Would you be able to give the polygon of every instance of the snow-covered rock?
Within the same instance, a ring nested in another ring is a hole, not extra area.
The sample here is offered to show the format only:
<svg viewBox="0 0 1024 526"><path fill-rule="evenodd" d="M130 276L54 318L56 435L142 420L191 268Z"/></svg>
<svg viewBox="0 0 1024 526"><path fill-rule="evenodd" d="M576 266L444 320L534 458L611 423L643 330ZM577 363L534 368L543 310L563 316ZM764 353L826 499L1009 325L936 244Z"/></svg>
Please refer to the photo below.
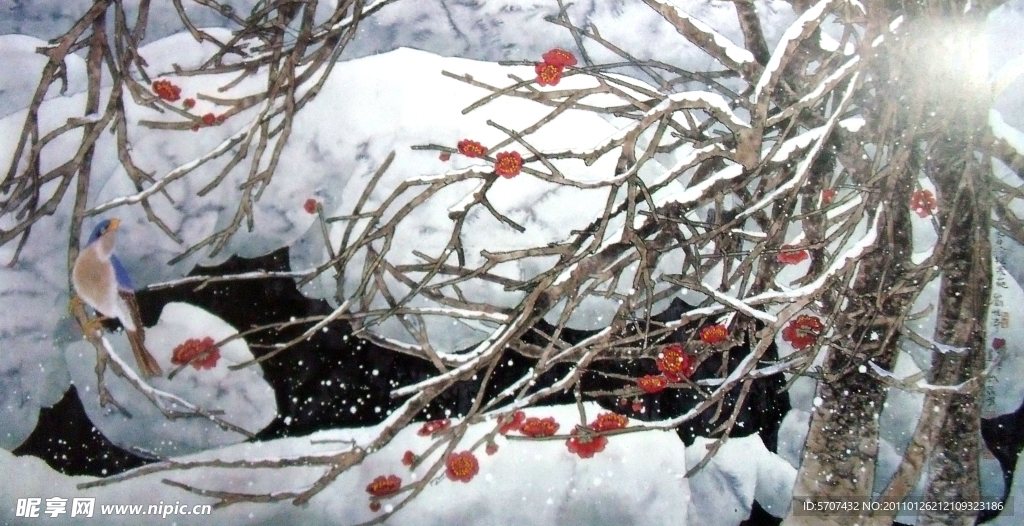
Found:
<svg viewBox="0 0 1024 526"><path fill-rule="evenodd" d="M19 110L28 107L37 89L41 73L49 60L46 55L41 54L36 50L50 46L47 42L30 36L10 34L0 36L0 56L5 70L8 74L0 75L0 118ZM63 95L70 95L84 91L86 86L86 68L85 61L77 55L69 54L65 61L67 85ZM61 95L61 91L65 87L59 79L48 90L45 97L49 99Z"/></svg>
<svg viewBox="0 0 1024 526"><path fill-rule="evenodd" d="M164 371L164 376L150 379L148 383L155 389L168 393L253 433L258 432L277 415L277 406L273 390L265 380L260 367L247 367L232 371L228 367L254 359L244 340L236 339L220 347L213 368L186 366L171 380L168 374L179 366L171 361L174 349L188 341L210 338L215 342L237 333L236 329L206 311L185 303L169 303L164 308L157 324L146 330L146 346ZM90 421L110 440L124 448L146 451L162 457L180 455L240 442L248 437L235 431L224 429L210 419L194 416L169 420L152 403L125 380L107 371L105 384L116 401L128 411L129 416L109 406L100 407L96 389L96 353L92 345L83 340L69 345L65 352L70 373ZM114 350L124 361L137 370L126 336L120 332L107 336ZM161 399L163 406L176 412L189 413L189 409L169 399Z"/></svg>
<svg viewBox="0 0 1024 526"><path fill-rule="evenodd" d="M468 482L453 482L445 477L443 466L433 482L394 517L391 522L419 526L461 524L603 525L683 523L690 501L690 482L683 477L689 456L678 437L670 432L654 431L611 436L605 450L586 460L569 452L564 441L513 441L497 436L498 452L487 456L481 447L475 451L480 471ZM0 471L20 476L0 478L0 524L18 523L15 517L17 499L55 496L70 499L84 497L95 497L95 514L107 525L167 524L167 518L147 516L101 515L102 504L179 504L191 507L216 502L161 483L166 479L207 489L254 493L303 490L322 473L322 467L298 467L283 469L241 469L205 468L154 473L112 485L80 490L74 485L97 479L93 477L67 477L51 470L38 458L13 456L0 449ZM214 511L212 516L174 515L173 522L182 525L220 523L238 525L288 524L355 524L375 518L365 488L376 476L395 474L407 485L423 476L445 448L440 448L412 472L400 462L406 450L422 455L435 439L417 435L418 424L401 431L391 443L345 473L304 506L296 507L288 500L271 504L241 504ZM350 449L352 440L364 447L379 431L378 427L320 432L309 436L235 445L175 459L182 462L210 459L227 461L293 458L300 455L326 455ZM562 433L569 431L579 418L575 405L527 409L527 416L555 417ZM456 452L464 451L495 426L494 419L470 426ZM381 500L385 511L402 500L407 493ZM585 404L591 419L601 409L595 404Z"/></svg>

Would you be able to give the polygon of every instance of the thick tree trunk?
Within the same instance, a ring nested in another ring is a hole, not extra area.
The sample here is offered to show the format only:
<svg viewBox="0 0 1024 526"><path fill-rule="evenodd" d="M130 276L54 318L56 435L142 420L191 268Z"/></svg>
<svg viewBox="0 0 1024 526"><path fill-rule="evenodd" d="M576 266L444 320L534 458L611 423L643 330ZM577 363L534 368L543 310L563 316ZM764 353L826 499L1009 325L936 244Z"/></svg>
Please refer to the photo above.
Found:
<svg viewBox="0 0 1024 526"><path fill-rule="evenodd" d="M908 28L916 33L907 46L908 61L920 68L917 93L923 95L932 109L922 123L922 133L930 146L924 150L924 173L937 189L940 242L934 253L942 275L934 341L964 352L934 352L928 379L933 386L965 385L964 393L936 392L928 395L918 428L920 448L905 452L905 462L915 456L915 469L905 473L904 488L912 487L920 475L923 458L928 460L929 476L922 502L937 504L976 501L980 497L978 465L981 444L980 423L985 355L985 321L991 286L990 206L988 183L992 167L976 152L987 150L987 113L991 103L986 80L989 72L973 70L969 65L978 63L987 50L982 42L984 14L967 12L957 3L938 2L926 5ZM919 525L974 525L975 515L932 508L921 513Z"/></svg>
<svg viewBox="0 0 1024 526"><path fill-rule="evenodd" d="M887 207L881 222L880 235L875 248L861 263L846 309L836 318L835 333L847 335L829 350L816 390L817 404L812 414L804 454L795 485L793 507L784 525L845 526L852 523L848 512L831 514L801 514L804 498L862 500L872 492L878 447L878 417L885 401L886 387L871 375L861 372L859 365L871 361L884 368L891 368L895 360L899 337L894 325L901 322L914 296L899 291L897 284L905 275L904 267L909 260L908 218L905 212L895 207ZM886 196L909 196L909 171L905 170L900 174L893 174Z"/></svg>
<svg viewBox="0 0 1024 526"><path fill-rule="evenodd" d="M940 262L942 274L935 338L936 342L965 350L961 353L934 353L929 382L938 385L956 385L970 381L966 392L949 395L944 400L948 405L931 460L931 471L924 497L926 502L947 503L976 501L981 497L978 462L981 449L980 423L983 383L980 378L985 366L985 322L991 290L992 252L989 239L990 211L988 181L991 168L987 163L979 162L974 153L986 138L986 108L976 102L964 105L946 121L947 137L939 143L928 169L928 175L936 184L939 195L939 217L947 237ZM973 525L977 514L952 514L940 511L925 511L918 525ZM972 93L976 97L985 98L982 93Z"/></svg>
<svg viewBox="0 0 1024 526"><path fill-rule="evenodd" d="M977 72L966 66L977 60L976 38L982 35L978 17L968 20L962 5L952 2L931 2L908 7L901 37L881 46L870 72L875 95L885 99L865 112L877 150L888 149L889 188L879 188L888 204L877 249L863 260L847 306L836 321L835 334L849 335L830 349L816 392L820 403L813 411L803 457L795 485L793 507L783 524L788 526L864 524L890 526L895 513L801 514L803 500L845 499L862 502L871 499L878 448L878 418L887 388L875 378L848 366L869 360L889 370L895 361L907 311L922 284L942 273L934 341L966 351L934 354L927 381L932 385L950 386L968 382L962 393L928 392L916 433L898 470L883 495L898 501L908 496L926 466L930 469L924 499L931 502L971 501L979 497L978 463L980 443L980 410L985 352L984 322L990 293L991 259L987 178L992 169L973 152L985 149L988 93L979 93ZM908 205L911 192L922 188L916 182L922 171L937 188L939 237L931 269L910 265ZM919 524L972 525L975 517L942 511L923 513ZM873 3L868 16L896 18L887 4ZM869 181L875 174L851 174L856 181Z"/></svg>

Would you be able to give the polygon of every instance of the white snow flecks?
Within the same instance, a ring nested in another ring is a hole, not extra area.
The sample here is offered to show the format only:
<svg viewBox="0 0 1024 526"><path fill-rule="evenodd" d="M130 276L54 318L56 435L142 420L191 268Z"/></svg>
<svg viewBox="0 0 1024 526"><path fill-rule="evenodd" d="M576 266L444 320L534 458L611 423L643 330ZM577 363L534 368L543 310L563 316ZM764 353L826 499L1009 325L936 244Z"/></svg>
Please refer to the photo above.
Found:
<svg viewBox="0 0 1024 526"><path fill-rule="evenodd" d="M794 406L783 419L778 432L778 455L788 462L793 468L798 469L801 464L807 434L809 430L809 423L811 416L810 410L801 409Z"/></svg>
<svg viewBox="0 0 1024 526"><path fill-rule="evenodd" d="M0 306L4 307L0 321L0 447L15 448L25 440L35 427L39 409L57 403L68 388L69 376L61 351L66 343L82 337L68 310L68 270L65 241L59 236L50 236L49 242L31 242L26 244L16 265L8 266L15 253L17 242L12 242L0 247ZM42 216L35 226L36 232L63 232L69 227L71 201L63 201L52 216ZM0 228L10 228L11 216L4 216L0 221Z"/></svg>
<svg viewBox="0 0 1024 526"><path fill-rule="evenodd" d="M177 367L171 360L174 348L190 339L212 338L215 342L234 334L236 330L217 317L199 308L183 303L169 303L165 307L157 324L145 330L146 346L166 374L147 380L153 388L169 393L210 412L223 412L217 415L224 420L253 432L259 431L275 417L277 408L273 390L265 380L259 367L248 367L233 372L227 367L246 362L253 358L244 340L236 339L219 348L220 357L213 369L197 369L189 365L171 380L166 376ZM115 409L100 407L95 386L96 350L85 340L68 345L65 353L72 380L78 387L80 399L91 421L110 440L125 448L135 447L162 456L174 456L239 442L248 438L236 432L224 430L211 420L199 417L177 419L167 426L167 418L133 387L108 370L104 382L116 400L131 414L130 418ZM123 332L106 335L119 359L131 367L137 367ZM188 410L170 401L166 406L182 413Z"/></svg>
<svg viewBox="0 0 1024 526"><path fill-rule="evenodd" d="M982 416L987 418L1014 412L1024 401L1024 356L1019 350L1020 342L1024 341L1024 316L1011 306L1024 304L1024 292L1010 273L997 261L993 261L993 274L992 295L988 312L984 319L987 326L986 343L987 362L992 368L985 385ZM926 284L912 307L912 312L930 312L927 316L910 323L910 328L930 341L936 330L936 307L939 297L940 277ZM899 377L906 377L920 371L929 372L934 350L930 342L929 347L922 347L913 341L905 338L902 346L903 350L893 373ZM908 357L917 368L900 370L899 365ZM1003 347L1001 351L994 348L996 340L1001 340ZM998 354L999 362L992 367Z"/></svg>
<svg viewBox="0 0 1024 526"><path fill-rule="evenodd" d="M392 522L416 526L463 524L528 524L546 526L569 524L608 525L661 523L668 517L686 517L692 482L684 478L688 456L675 433L643 432L611 436L604 450L585 460L569 452L564 441L517 441L497 435L498 452L488 456L480 446L474 453L479 463L479 473L467 483L447 480L442 466L436 480L395 516ZM13 519L17 498L58 495L64 498L96 497L96 504L177 502L189 505L213 503L215 499L193 495L161 483L166 478L206 489L253 493L302 490L314 481L324 467L303 467L269 470L223 469L207 468L156 473L112 485L77 491L74 484L91 481L95 477L68 477L51 470L41 460L0 451L0 471L20 473L20 477L0 477L0 494L10 497L0 504L0 523ZM418 423L399 432L392 442L346 472L302 508L287 500L269 504L240 504L213 511L212 516L173 516L180 525L219 524L256 525L272 523L302 524L359 523L380 515L368 509L369 497L363 489L377 476L395 474L407 485L422 477L445 448L440 448L413 472L400 463L405 450L421 455L435 440L417 435ZM366 428L324 431L309 436L238 444L176 459L183 462L215 458L227 461L293 458L300 455L326 455L350 450L353 442L363 448L379 433L379 425ZM576 405L526 409L527 417L554 417L566 434L579 420ZM495 419L471 425L456 452L464 451L496 425ZM104 519L111 525L166 524L167 518L111 515ZM730 467L748 463L745 448L738 447L728 453ZM586 403L587 417L592 420L602 411L596 404ZM381 500L383 505L395 505L409 494ZM712 474L718 467L710 465L705 473ZM740 496L749 500L755 494L748 492ZM739 447L749 439L735 439ZM767 479L765 490L772 491Z"/></svg>
<svg viewBox="0 0 1024 526"><path fill-rule="evenodd" d="M392 147L438 139L455 140L470 129L448 126L435 135L407 136L404 144L389 141L386 132L427 116L436 118L426 126L441 127L471 99L455 100L450 92L433 92L427 105L443 100L441 111L386 112L366 104L359 119L340 121L323 117L350 94L338 86L354 80L342 73L359 71L358 88L370 97L389 82L394 83L374 103L415 91L412 71L440 77L440 60L420 70L392 57L368 64L338 63L333 78L318 99L300 113L278 172L253 208L254 230L241 229L216 257L203 250L171 267L166 262L232 219L246 163L230 173L220 187L200 198L196 193L219 173L225 161L209 161L187 178L159 183L166 196L145 184L142 195L119 165L111 134L100 134L92 167L89 204L133 202L148 196L154 211L183 242L178 244L154 228L138 205L114 207L84 221L86 233L98 220L115 215L123 219L118 252L138 286L179 279L197 264L213 265L233 255L253 257L290 244L293 261L321 261L319 227L302 206L306 199L317 199L328 212L337 209L358 184L348 185L378 167L383 152ZM32 430L39 407L54 404L69 386L63 348L82 336L61 306L67 302L66 238L40 236L38 232L67 232L69 199L38 225L16 268L0 270L0 298L23 306L0 320L0 348L5 360L0 373L0 408L5 426L0 445L15 448ZM344 58L374 55L406 45L443 54L490 60L535 58L552 47L574 50L573 38L563 29L542 19L557 12L557 6L547 1L519 0L478 4L413 3L400 9L385 7L373 19L345 51ZM181 99L195 98L194 116L224 113L228 108L198 96L235 97L257 92L264 87L258 73L223 94L217 90L235 76L190 77L173 74L175 64L187 69L204 61L216 48L210 42L198 43L186 32L164 37L181 24L172 6L153 4L146 36L158 38L139 48L152 76L174 82L182 88ZM179 117L137 106L130 97L125 100L134 163L159 181L189 166L250 127L262 109L254 107L219 124L194 131L159 131L137 125L140 120L173 120ZM606 39L626 43L639 58L659 60L687 70L703 70L714 61L680 37L662 17L645 5L618 6L584 0L568 13L578 24L599 24ZM4 68L21 73L0 82L0 164L7 165L25 119L23 108L34 90L35 76L47 59L35 51L47 42L23 36L5 36L0 38ZM85 64L78 55L70 55L67 62L70 83L64 97L52 87L39 122L43 135L82 114ZM733 8L694 0L682 2L689 12L729 40L742 39ZM775 42L794 14L786 2L775 0L761 13L768 42ZM475 342L486 325L459 322L460 332L431 333L449 349L458 349ZM57 34L92 5L88 2L46 2L60 12L45 39ZM464 72L489 67L495 72L489 78L507 82L508 71L530 79L534 71L450 59L450 69ZM60 165L66 152L75 152L73 136L55 141L42 155L42 167ZM498 267L494 273L518 277L542 272L549 263L540 259L523 262L522 268ZM445 166L428 153L419 152L413 160L420 174L441 174ZM541 218L555 225L578 220L591 212L562 206L564 214ZM634 97L652 84L615 73L611 77L636 88L619 86ZM521 238L525 244L557 233L537 227ZM334 289L329 276L308 286L329 297ZM590 49L592 58L601 62L620 60L612 52ZM536 213L529 207L507 203L518 220ZM598 130L602 127L578 124L557 130L568 137L577 135L577 128ZM518 300L498 288L479 290L482 295ZM220 38L230 38L228 29L207 27L202 30ZM472 218L477 228L490 228L489 218L478 214ZM212 21L201 12L189 14L201 27ZM232 4L239 13L246 11L255 3L246 0ZM6 263L14 251L11 244L0 249L0 258ZM565 87L585 79L580 75L563 78ZM536 194L518 196L520 205L535 201ZM412 62L429 54L405 50ZM491 141L505 138L493 129L487 129ZM363 138L339 145L338 136ZM639 39L635 24L650 26ZM506 184L497 193L511 195ZM447 166L468 165L456 159ZM436 234L425 227L424 238Z"/></svg>

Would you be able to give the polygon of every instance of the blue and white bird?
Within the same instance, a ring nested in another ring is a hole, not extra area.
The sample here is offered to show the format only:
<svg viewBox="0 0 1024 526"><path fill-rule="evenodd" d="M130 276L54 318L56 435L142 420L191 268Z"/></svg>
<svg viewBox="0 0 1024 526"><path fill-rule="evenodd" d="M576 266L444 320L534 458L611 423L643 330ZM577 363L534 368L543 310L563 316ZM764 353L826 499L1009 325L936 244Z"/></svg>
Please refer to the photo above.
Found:
<svg viewBox="0 0 1024 526"><path fill-rule="evenodd" d="M115 255L115 234L120 224L119 220L115 218L102 221L94 229L89 238L86 246L77 257L72 272L72 284L79 297L86 303L105 317L119 320L125 330L140 369L145 376L162 376L162 370L158 363L145 347L143 327L131 280L125 268Z"/></svg>

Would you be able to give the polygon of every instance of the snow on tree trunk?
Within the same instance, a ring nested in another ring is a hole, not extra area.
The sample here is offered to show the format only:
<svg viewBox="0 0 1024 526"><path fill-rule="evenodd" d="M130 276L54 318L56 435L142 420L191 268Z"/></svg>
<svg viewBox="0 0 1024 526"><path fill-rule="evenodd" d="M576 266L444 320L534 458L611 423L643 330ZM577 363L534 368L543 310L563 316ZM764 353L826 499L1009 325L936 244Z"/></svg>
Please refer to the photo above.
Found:
<svg viewBox="0 0 1024 526"><path fill-rule="evenodd" d="M980 499L979 458L981 445L980 422L983 384L977 381L985 367L985 325L992 282L992 249L989 238L991 208L988 182L993 169L986 158L973 155L985 137L988 108L991 104L987 91L978 89L976 71L952 69L954 83L941 82L938 116L946 133L936 138L934 153L925 166L938 191L938 218L947 235L940 265L942 274L935 341L963 352L934 352L929 383L936 385L955 385L966 383L969 388L943 398L948 407L931 459L930 474L924 496L926 502L976 502ZM941 41L950 52L941 64L964 63L977 55L983 20L969 11L949 32L947 18L940 25L948 36ZM975 523L976 513L951 514L947 511L925 510L917 524L969 525ZM948 15L933 11L928 13L932 21ZM950 96L963 103L955 105L943 104Z"/></svg>
<svg viewBox="0 0 1024 526"><path fill-rule="evenodd" d="M874 476L878 453L878 415L886 397L888 376L877 378L847 367L867 355L876 371L890 371L907 339L931 349L930 367L926 367L925 399L916 429L897 470L875 501L899 502L908 497L924 472L928 471L923 502L966 502L979 500L980 419L985 363L985 320L991 287L990 203L988 182L993 170L987 156L974 153L991 148L985 125L990 101L988 88L980 84L988 74L970 66L979 54L978 44L983 20L963 4L932 2L908 10L899 39L879 43L880 52L870 69L877 94L886 99L864 114L868 124L878 126L869 136L878 138L875 148L888 150L888 179L877 186L891 207L880 246L890 248L873 252L863 261L853 293L839 318L850 322L845 328L837 321L837 329L850 337L830 350L819 379L804 455L794 491L794 505L784 524L891 524L897 513L837 512L831 515L798 513L804 501L871 501L875 489ZM905 293L933 279L941 280L934 336L922 336L905 327L914 297ZM976 516L938 510L922 512L916 524L973 525ZM937 234L937 244L922 255L908 233L921 225L908 212L930 221ZM879 17L894 17L881 4L872 3L867 12L877 26L887 23ZM875 173L857 173L866 184Z"/></svg>
<svg viewBox="0 0 1024 526"><path fill-rule="evenodd" d="M1 285L21 295L24 281L62 304L84 221L122 211L139 234L125 252L157 287L180 286L204 276L181 277L195 264L289 248L289 272L216 276L216 280L292 278L304 294L330 301L331 313L293 320L304 332L228 368L257 388L255 369L342 320L384 350L421 359L437 370L388 383L395 406L379 425L347 438L350 449L228 465L219 456L206 467L258 470L309 467L314 476L297 482L263 476L260 487L240 492L226 480L173 479L174 487L247 512L249 505L292 502L291 511L338 501L369 481L360 512L376 524L418 498L460 501L432 488L444 477L466 484L497 451L497 440L517 425L529 431L510 439L539 458L569 460L613 457L626 440L657 440L702 420L717 423L709 442L689 451L665 495L728 495L712 504L742 517L755 498L770 512L796 496L786 524L890 524L893 516L801 515L801 498L903 501L925 476L925 497L945 501L978 497L980 390L987 377L983 318L991 282L990 227L1024 244L1019 187L990 180L992 153L1020 175L1024 138L985 116L993 90L978 65L977 27L958 25L993 5L934 1L900 7L875 0L792 2L799 17L770 32L762 2L713 7L718 19L697 2L650 0L637 4L678 42L660 34L653 54L637 40L620 46L564 4L548 21L567 30L576 46L495 65L406 49L345 63L338 60L363 19L394 1L340 0L324 19L315 4L273 0L246 17L222 10L238 30L200 30L181 12L188 33L139 48L147 17L130 24L109 2L97 2L74 28L42 51L50 58L29 108L0 122L12 145L0 208L17 219L0 226L0 260L26 263ZM791 474L762 461L755 471L732 456L759 380L783 375L817 380L805 450L791 495ZM172 402L233 432L229 420L136 378L105 336L97 333L77 346L97 351L96 404L118 404L103 375L108 366L168 419ZM876 483L880 452L890 453L883 409L896 389L926 394L915 434L883 492ZM405 486L389 474L411 423L449 394L466 403L449 418L424 425L433 445L401 457L404 466L422 470ZM88 48L88 85L83 95L44 99L67 55ZM5 348L9 371L43 370L38 342L20 338ZM88 373L64 329L55 370L84 386ZM538 405L562 396L576 399L576 415L565 405L561 435L552 416L517 422ZM201 466L170 461L95 485ZM31 327L58 325L57 311L45 305ZM655 411L658 401L684 397L693 401L678 411ZM711 498L686 510L691 522L711 514ZM925 523L961 524L972 518L921 515ZM282 328L264 324L224 338L248 337ZM920 373L898 379L893 371L908 359ZM55 223L68 237L29 236ZM593 420L593 401L616 409ZM90 323L80 305L75 316L85 333ZM69 265L35 265L63 254ZM578 483L538 470L536 478ZM245 419L258 424L269 405ZM41 267L57 278L34 280ZM232 442L232 436L187 450Z"/></svg>
<svg viewBox="0 0 1024 526"><path fill-rule="evenodd" d="M829 349L818 385L803 457L794 489L794 503L785 525L850 524L849 514L830 516L798 514L804 497L841 499L871 494L878 449L878 419L886 393L885 385L873 377L850 365L870 356L873 362L887 369L891 368L897 352L898 330L893 324L902 318L913 297L900 292L895 284L905 276L903 268L909 259L909 241L906 214L895 206L883 219L885 226L880 233L879 249L871 252L863 260L847 305L836 321L836 333L847 335ZM886 194L896 196L909 194L909 170L890 178Z"/></svg>

